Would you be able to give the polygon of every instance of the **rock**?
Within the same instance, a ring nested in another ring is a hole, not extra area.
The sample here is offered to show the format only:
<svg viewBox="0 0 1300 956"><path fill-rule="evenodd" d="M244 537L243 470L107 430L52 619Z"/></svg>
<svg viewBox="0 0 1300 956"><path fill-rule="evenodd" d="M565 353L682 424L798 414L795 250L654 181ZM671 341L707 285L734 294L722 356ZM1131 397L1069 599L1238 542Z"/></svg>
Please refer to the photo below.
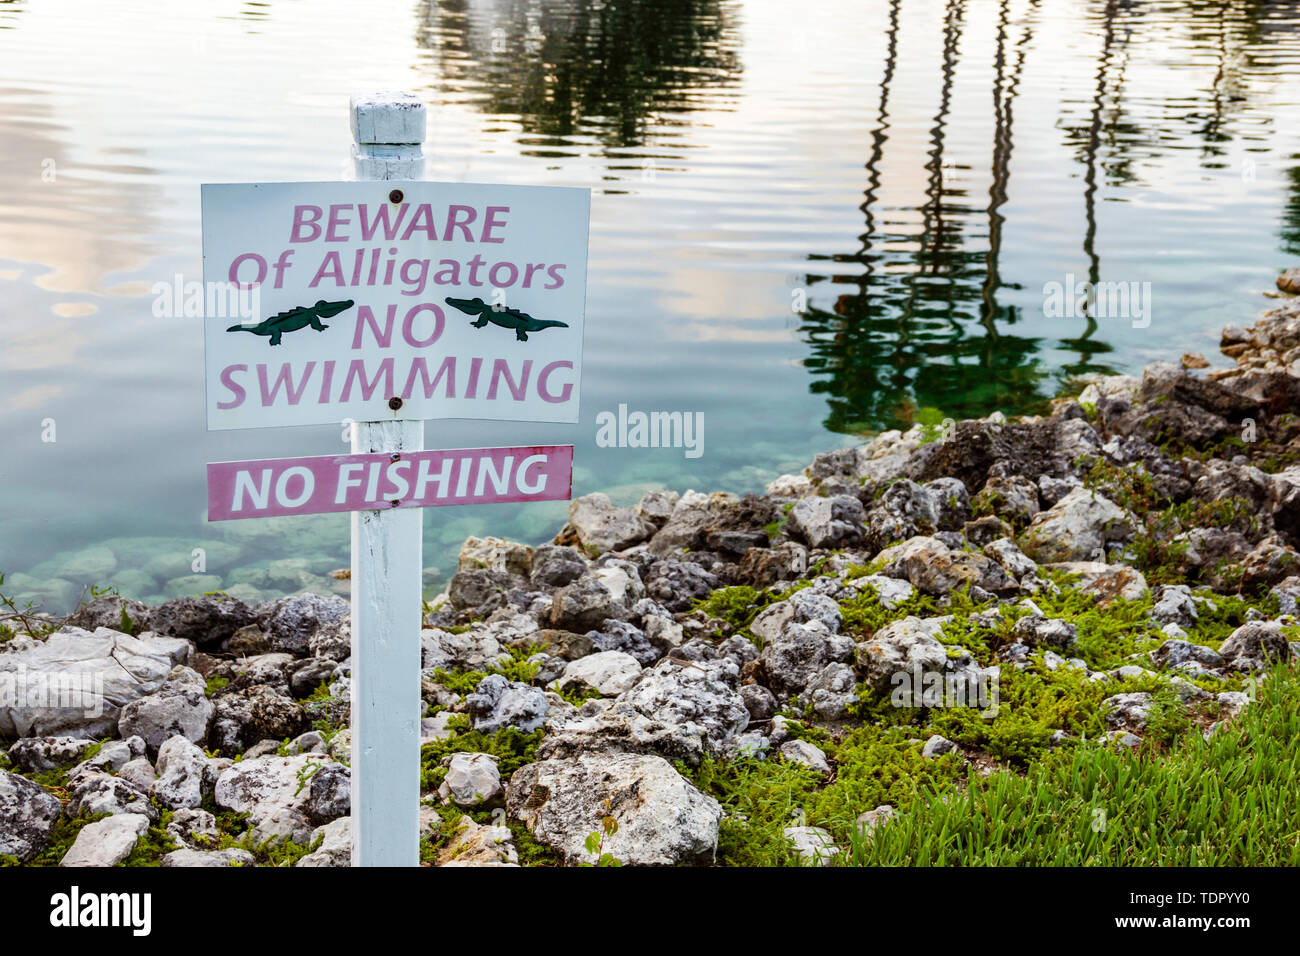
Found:
<svg viewBox="0 0 1300 956"><path fill-rule="evenodd" d="M670 620L652 616L646 621L656 632L656 639L652 639L649 635L629 622L621 621L607 621L601 631L591 631L585 637L590 643L589 653L616 651L632 656L642 666L650 666L682 641L682 629ZM587 654L573 654L579 647L571 639L565 643L564 652L574 659Z"/></svg>
<svg viewBox="0 0 1300 956"><path fill-rule="evenodd" d="M454 609L472 611L479 616L486 616L509 605L509 592L519 583L519 579L503 572L481 569L473 569L453 574L448 587L448 601Z"/></svg>
<svg viewBox="0 0 1300 956"><path fill-rule="evenodd" d="M1181 358L1181 364L1184 369L1202 369L1210 367L1209 361L1202 355L1198 353L1188 352L1184 352Z"/></svg>
<svg viewBox="0 0 1300 956"><path fill-rule="evenodd" d="M265 685L257 685L238 692L224 694L216 699L213 719L210 732L210 743L217 749L231 757L261 741L291 739L304 732L307 726L307 717L302 707L296 702Z"/></svg>
<svg viewBox="0 0 1300 956"><path fill-rule="evenodd" d="M1037 573L1038 565L1026 555L1008 538L1002 537L989 542L982 547L982 553L999 564L1013 580L1020 582Z"/></svg>
<svg viewBox="0 0 1300 956"><path fill-rule="evenodd" d="M768 720L775 714L777 707L776 698L768 688L757 684L748 684L740 687L740 695L743 703L749 713L751 722Z"/></svg>
<svg viewBox="0 0 1300 956"><path fill-rule="evenodd" d="M62 807L58 799L46 792L42 786L16 774L0 769L0 854L13 856L23 863L30 861L49 845L54 825L62 815Z"/></svg>
<svg viewBox="0 0 1300 956"><path fill-rule="evenodd" d="M204 751L183 736L177 735L165 741L158 751L157 767L158 779L153 783L152 793L159 803L170 809L193 809L198 807L202 801L204 780L209 761Z"/></svg>
<svg viewBox="0 0 1300 956"><path fill-rule="evenodd" d="M800 499L791 510L787 518L786 530L790 535L814 548L835 548L849 546L862 540L866 515L861 502L857 498L846 495L838 495L830 498L813 497Z"/></svg>
<svg viewBox="0 0 1300 956"><path fill-rule="evenodd" d="M130 634L138 634L150 629L149 617L150 612L147 606L138 601L124 599L115 594L100 595L80 606L65 620L65 626L71 626L93 632L101 627Z"/></svg>
<svg viewBox="0 0 1300 956"><path fill-rule="evenodd" d="M1140 730L1145 727L1153 702L1152 694L1144 692L1118 694L1102 701L1106 721L1113 726L1129 727Z"/></svg>
<svg viewBox="0 0 1300 956"><path fill-rule="evenodd" d="M518 866L518 858L511 830L504 826L478 825L469 816L462 816L458 822L459 830L439 856L439 866Z"/></svg>
<svg viewBox="0 0 1300 956"><path fill-rule="evenodd" d="M805 475L782 475L765 485L765 492L769 497L788 498L798 498L806 496L813 492L812 481Z"/></svg>
<svg viewBox="0 0 1300 956"><path fill-rule="evenodd" d="M543 690L522 683L508 681L503 675L491 674L480 681L473 693L466 696L465 703L473 729L489 734L508 726L529 734L541 728L548 714L550 705Z"/></svg>
<svg viewBox="0 0 1300 956"><path fill-rule="evenodd" d="M880 629L872 637L856 645L856 662L863 673L865 682L879 694L887 694L895 684L894 677L899 674L912 675L918 674L943 673L947 664L947 651L937 638L942 629L943 619L925 619L909 616L901 620L893 622Z"/></svg>
<svg viewBox="0 0 1300 956"><path fill-rule="evenodd" d="M830 663L844 663L853 660L854 644L852 638L832 633L821 620L814 620L807 623L791 621L777 634L766 639L759 657L770 684L774 689L801 694Z"/></svg>
<svg viewBox="0 0 1300 956"><path fill-rule="evenodd" d="M1063 620L1046 618L1032 613L1019 619L1012 630L1012 637L1031 648L1048 647L1063 651L1068 650L1074 646L1077 638L1077 626Z"/></svg>
<svg viewBox="0 0 1300 956"><path fill-rule="evenodd" d="M480 568L516 575L520 577L529 577L532 569L533 547L498 537L481 538L470 536L462 544L458 558L458 570L463 571Z"/></svg>
<svg viewBox="0 0 1300 956"><path fill-rule="evenodd" d="M644 494L634 509L639 517L656 530L662 527L668 521L680 498L677 492L671 491L652 491Z"/></svg>
<svg viewBox="0 0 1300 956"><path fill-rule="evenodd" d="M1068 561L1043 565L1049 570L1061 571L1073 577L1075 587L1097 598L1103 605L1115 597L1126 600L1138 600L1148 592L1148 586L1142 574L1137 570L1122 564L1109 564L1099 561Z"/></svg>
<svg viewBox="0 0 1300 956"><path fill-rule="evenodd" d="M7 685L17 691L0 697L0 738L67 735L98 738L116 733L121 706L153 692L161 686L173 666L187 662L193 647L186 641L147 634L137 638L102 627L93 632L66 627L41 641L0 654L0 686Z"/></svg>
<svg viewBox="0 0 1300 956"><path fill-rule="evenodd" d="M437 793L444 803L455 803L460 806L476 806L493 802L503 793L500 775L495 757L481 753L456 753L443 758L442 766L447 768L447 774Z"/></svg>
<svg viewBox="0 0 1300 956"><path fill-rule="evenodd" d="M1142 738L1126 731L1120 730L1113 730L1106 733L1102 739L1105 744L1115 749L1123 749L1134 750L1142 745Z"/></svg>
<svg viewBox="0 0 1300 956"><path fill-rule="evenodd" d="M279 652L259 655L247 658L242 658L232 664L232 668L239 679L233 689L245 689L253 685L262 685L278 694L286 697L289 693L289 669L296 663L293 654Z"/></svg>
<svg viewBox="0 0 1300 956"><path fill-rule="evenodd" d="M861 838L865 840L871 838L875 831L894 817L896 813L894 806L888 804L879 806L872 810L862 813L854 823Z"/></svg>
<svg viewBox="0 0 1300 956"><path fill-rule="evenodd" d="M351 775L350 768L336 762L329 762L322 766L312 774L307 805L307 815L312 822L321 825L328 823L340 817L349 816L351 809Z"/></svg>
<svg viewBox="0 0 1300 956"><path fill-rule="evenodd" d="M156 779L156 773L152 764L144 756L130 761L120 771L119 776L129 784L144 793L150 792Z"/></svg>
<svg viewBox="0 0 1300 956"><path fill-rule="evenodd" d="M77 762L85 751L94 745L94 741L84 738L64 736L22 738L13 743L8 750L8 757L22 770L32 773L57 769Z"/></svg>
<svg viewBox="0 0 1300 956"><path fill-rule="evenodd" d="M307 817L310 789L309 775L321 768L321 758L311 755L299 755L290 757L260 756L234 764L220 774L214 789L214 802L221 808L247 814L257 842L272 837L287 836L300 843L310 835L312 827Z"/></svg>
<svg viewBox="0 0 1300 956"><path fill-rule="evenodd" d="M1294 576L1287 578L1272 588L1270 593L1278 599L1280 613L1296 615L1300 608L1300 577Z"/></svg>
<svg viewBox="0 0 1300 956"><path fill-rule="evenodd" d="M220 832L217 827L216 818L209 812L198 809L179 809L174 812L166 830L167 834L174 840L185 846L201 849L215 847L220 839Z"/></svg>
<svg viewBox="0 0 1300 956"><path fill-rule="evenodd" d="M308 640L308 651L313 658L343 661L351 656L350 616L344 616L336 621L321 625Z"/></svg>
<svg viewBox="0 0 1300 956"><path fill-rule="evenodd" d="M865 540L871 551L878 551L894 542L906 540L915 536L932 534L939 530L940 506L936 496L909 479L903 478L891 484L880 493L864 520L867 529ZM969 500L965 488L961 486L962 501Z"/></svg>
<svg viewBox="0 0 1300 956"><path fill-rule="evenodd" d="M1220 654L1207 647L1200 646L1181 639L1171 639L1163 642L1155 651L1151 652L1151 657L1156 666L1162 669L1171 669L1178 668L1190 661L1201 664L1208 668L1218 668L1224 666L1224 659Z"/></svg>
<svg viewBox="0 0 1300 956"><path fill-rule="evenodd" d="M352 861L350 828L351 824L350 817L344 816L314 830L308 838L309 845L315 845L318 839L320 846L297 861L295 867L349 867Z"/></svg>
<svg viewBox="0 0 1300 956"><path fill-rule="evenodd" d="M1008 593L1015 590L1017 585L1000 565L981 554L950 550L940 539L933 537L916 537L883 551L876 558L884 564L882 573L888 576L907 579L918 591L933 595L946 595L961 587L978 587L993 593Z"/></svg>
<svg viewBox="0 0 1300 956"><path fill-rule="evenodd" d="M81 829L71 847L60 862L60 867L113 867L127 858L134 849L139 838L147 832L150 824L150 818L141 814L122 813L87 825Z"/></svg>
<svg viewBox="0 0 1300 956"><path fill-rule="evenodd" d="M780 754L789 762L801 765L809 768L824 776L830 776L831 769L825 754L821 749L806 741L797 739L785 742L779 749Z"/></svg>
<svg viewBox="0 0 1300 956"><path fill-rule="evenodd" d="M535 584L553 587L562 587L571 583L581 577L588 570L588 563L580 551L570 546L542 545L533 553L531 564L531 581Z"/></svg>
<svg viewBox="0 0 1300 956"><path fill-rule="evenodd" d="M430 718L421 719L421 737L420 742L421 746L433 742L448 739L453 735L453 731L447 726L449 721L456 715L449 711L443 711Z"/></svg>
<svg viewBox="0 0 1300 956"><path fill-rule="evenodd" d="M958 748L955 742L936 734L927 739L922 749L922 757L928 760L932 760L949 753L957 752Z"/></svg>
<svg viewBox="0 0 1300 956"><path fill-rule="evenodd" d="M1300 555L1292 548L1280 542L1275 535L1257 543L1252 551L1241 559L1239 567L1240 577L1240 586L1249 591L1270 587L1289 577L1300 565Z"/></svg>
<svg viewBox="0 0 1300 956"><path fill-rule="evenodd" d="M132 737L125 740L111 741L104 743L96 753L75 766L68 774L69 783L75 785L78 780L84 776L105 772L118 773L131 761L143 756L146 751L146 746L142 738Z"/></svg>
<svg viewBox="0 0 1300 956"><path fill-rule="evenodd" d="M794 853L801 866L827 866L838 852L830 832L818 827L799 826L785 828L782 833L792 847Z"/></svg>
<svg viewBox="0 0 1300 956"><path fill-rule="evenodd" d="M1033 519L1022 540L1022 549L1039 563L1094 560L1104 555L1107 544L1129 540L1135 532L1135 518L1103 496L1083 488L1075 488L1050 508Z"/></svg>
<svg viewBox="0 0 1300 956"><path fill-rule="evenodd" d="M789 624L819 622L830 635L838 632L841 620L841 613L838 605L833 599L809 589L803 589L795 592L785 600L771 605L756 617L750 626L750 632L761 641L766 642L776 639Z"/></svg>
<svg viewBox="0 0 1300 956"><path fill-rule="evenodd" d="M1009 523L994 515L986 515L965 523L962 528L962 534L976 547L982 547L1000 538L1010 539L1014 533L1014 529Z"/></svg>
<svg viewBox="0 0 1300 956"><path fill-rule="evenodd" d="M1244 711L1251 701L1245 692L1223 692L1217 695L1216 699L1225 720L1234 718Z"/></svg>
<svg viewBox="0 0 1300 956"><path fill-rule="evenodd" d="M634 509L615 507L606 494L595 493L582 496L571 501L569 508L569 526L576 535L580 545L589 555L594 556L609 552L625 550L648 539L654 530Z"/></svg>
<svg viewBox="0 0 1300 956"><path fill-rule="evenodd" d="M1290 659L1290 647L1279 623L1271 621L1253 621L1238 627L1220 647L1219 653L1228 666L1238 670L1264 671L1270 662L1275 660L1286 661Z"/></svg>
<svg viewBox="0 0 1300 956"><path fill-rule="evenodd" d="M1029 479L1018 475L990 477L971 503L976 513L986 511L1006 520L1016 527L1022 527L1030 522L1040 511L1038 485Z"/></svg>
<svg viewBox="0 0 1300 956"><path fill-rule="evenodd" d="M1191 626L1199 619L1196 604L1192 597L1190 588L1184 585L1166 586L1159 588L1151 613L1153 619L1161 623L1173 623L1183 627Z"/></svg>
<svg viewBox="0 0 1300 956"><path fill-rule="evenodd" d="M183 848L166 853L163 857L160 865L165 868L184 867L251 867L256 865L255 858L248 851L238 848L231 848L223 850L202 851L193 849Z"/></svg>
<svg viewBox="0 0 1300 956"><path fill-rule="evenodd" d="M294 698L301 699L311 696L323 684L328 684L338 671L338 663L332 660L320 658L308 658L289 666L289 689Z"/></svg>
<svg viewBox="0 0 1300 956"><path fill-rule="evenodd" d="M749 548L766 548L769 542L768 526L778 520L779 516L776 506L770 499L753 495L747 495L738 502L722 508L717 514L702 530L704 547L711 551L733 556L744 555Z"/></svg>
<svg viewBox="0 0 1300 956"><path fill-rule="evenodd" d="M187 667L179 666L172 669L167 679L155 693L128 703L121 710L118 722L118 730L122 737L139 736L144 739L151 753L156 753L163 742L177 735L196 743L206 742L208 726L214 712L214 705L205 692L206 682L198 673Z"/></svg>
<svg viewBox="0 0 1300 956"><path fill-rule="evenodd" d="M1300 294L1300 269L1296 268L1286 270L1279 275L1276 281L1277 288L1284 293L1295 294Z"/></svg>
<svg viewBox="0 0 1300 956"><path fill-rule="evenodd" d="M729 739L744 730L750 718L736 687L739 668L735 660L694 661L666 658L650 669L645 670L636 685L611 704L603 701L590 702L575 714L552 721L551 731L538 748L539 758L566 757L590 750L623 750L640 753L654 753L696 765L706 752L721 753Z"/></svg>
<svg viewBox="0 0 1300 956"><path fill-rule="evenodd" d="M718 577L696 563L687 561L664 560L655 565L647 580L646 593L669 611L679 612L688 610L698 601L708 597L711 592L721 586Z"/></svg>
<svg viewBox="0 0 1300 956"><path fill-rule="evenodd" d="M421 631L422 653L422 667L426 672L438 668L450 671L465 670L476 670L481 671L504 664L510 659L509 651L501 643L492 632L482 625L473 625L469 631L454 633L437 628L426 628Z"/></svg>
<svg viewBox="0 0 1300 956"><path fill-rule="evenodd" d="M1081 480L1072 474L1059 478L1043 475L1038 478L1039 499L1045 507L1050 508L1073 489L1082 486Z"/></svg>
<svg viewBox="0 0 1300 956"><path fill-rule="evenodd" d="M603 851L629 865L669 865L710 862L715 854L722 809L716 800L699 792L661 757L620 753L585 753L571 758L543 760L518 769L512 776L506 793L509 816L524 823L536 840L553 848L566 863L593 862L584 844L588 835L597 830L604 815L612 815L618 822L617 832L606 836Z"/></svg>
<svg viewBox="0 0 1300 956"><path fill-rule="evenodd" d="M205 595L196 597L183 597L168 601L152 610L149 615L149 625L155 632L190 641L202 648L215 646L229 638L242 627L255 622L257 614L244 602L225 595Z"/></svg>
<svg viewBox="0 0 1300 956"><path fill-rule="evenodd" d="M138 814L147 816L151 821L158 821L159 811L150 803L147 793L139 790L122 778L101 772L81 774L75 783L71 783L71 799L66 810L71 817L100 814Z"/></svg>
<svg viewBox="0 0 1300 956"><path fill-rule="evenodd" d="M805 687L803 695L819 718L828 721L842 720L849 716L849 707L856 702L856 677L852 668L845 663L835 662L824 666Z"/></svg>
<svg viewBox="0 0 1300 956"><path fill-rule="evenodd" d="M650 540L649 550L652 555L663 557L685 550L699 550L705 546L707 529L712 525L722 510L737 501L735 496L724 494L706 495L689 491L678 499L668 519Z"/></svg>
<svg viewBox="0 0 1300 956"><path fill-rule="evenodd" d="M350 615L350 604L339 596L322 596L314 594L299 594L273 602L270 606L261 610L267 615L266 626L271 650L302 656L309 652L310 639L320 627L337 623Z"/></svg>
<svg viewBox="0 0 1300 956"><path fill-rule="evenodd" d="M847 587L858 590L868 588L875 593L881 605L889 610L895 610L915 595L916 591L908 581L877 574L864 576L847 582Z"/></svg>
<svg viewBox="0 0 1300 956"><path fill-rule="evenodd" d="M615 697L625 692L637 681L642 669L640 663L633 657L619 651L604 651L571 662L567 665L564 674L557 682L559 690L580 690L591 689L607 697Z"/></svg>
<svg viewBox="0 0 1300 956"><path fill-rule="evenodd" d="M624 561L587 572L575 582L554 593L551 614L551 627L581 633L599 629L606 620L626 620L630 618L632 605L644 595L644 587L634 566Z"/></svg>
<svg viewBox="0 0 1300 956"><path fill-rule="evenodd" d="M1046 419L1017 424L986 420L956 422L943 441L922 446L911 454L907 466L911 477L920 481L942 477L957 477L970 491L981 489L991 475L1024 475L1061 477L1072 473L1075 461L1081 456L1096 453L1100 444L1095 431L1086 421Z"/></svg>

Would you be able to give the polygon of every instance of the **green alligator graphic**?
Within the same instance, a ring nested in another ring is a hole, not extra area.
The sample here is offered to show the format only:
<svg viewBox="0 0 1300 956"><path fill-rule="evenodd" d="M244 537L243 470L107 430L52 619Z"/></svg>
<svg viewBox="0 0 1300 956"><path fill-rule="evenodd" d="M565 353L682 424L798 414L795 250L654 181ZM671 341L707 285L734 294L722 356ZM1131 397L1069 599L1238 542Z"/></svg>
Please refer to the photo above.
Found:
<svg viewBox="0 0 1300 956"><path fill-rule="evenodd" d="M354 300L331 302L319 299L313 306L300 306L279 313L254 326L236 325L227 328L227 332L244 331L271 337L268 342L272 346L280 346L283 333L300 330L309 326L317 331L323 331L329 326L322 324L321 319L334 316L353 306Z"/></svg>
<svg viewBox="0 0 1300 956"><path fill-rule="evenodd" d="M482 328L491 323L504 328L514 330L518 341L528 341L527 333L555 327L568 328L567 324L559 321L537 319L517 309L510 308L500 309L484 302L481 298L465 299L446 297L445 302L468 315L475 315L480 318L471 325L476 328Z"/></svg>

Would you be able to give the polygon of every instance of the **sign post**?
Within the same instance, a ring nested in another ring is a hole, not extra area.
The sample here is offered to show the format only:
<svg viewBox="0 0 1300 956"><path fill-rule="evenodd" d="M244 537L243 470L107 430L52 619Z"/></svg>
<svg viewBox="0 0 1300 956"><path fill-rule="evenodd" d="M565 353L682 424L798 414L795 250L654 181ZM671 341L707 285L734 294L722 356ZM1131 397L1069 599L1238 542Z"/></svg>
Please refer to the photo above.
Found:
<svg viewBox="0 0 1300 956"><path fill-rule="evenodd" d="M206 402L208 429L350 423L350 455L209 464L209 520L351 511L352 863L363 866L418 866L421 691L422 507L569 498L572 446L542 446L424 451L424 421L451 418L576 423L578 418L590 195L586 189L432 182L424 180L425 106L413 93L382 93L352 98L352 181L203 185ZM237 308L241 320L232 325L223 308Z"/></svg>
<svg viewBox="0 0 1300 956"><path fill-rule="evenodd" d="M352 655L351 708L352 866L419 866L418 823L420 792L421 649L423 541L422 509L394 509L351 513L351 633ZM354 97L350 105L355 176L359 180L419 180L424 178L425 106L415 95L398 93ZM424 448L424 421L354 421L350 447L354 454L387 453L394 457ZM400 409L401 397L389 398Z"/></svg>

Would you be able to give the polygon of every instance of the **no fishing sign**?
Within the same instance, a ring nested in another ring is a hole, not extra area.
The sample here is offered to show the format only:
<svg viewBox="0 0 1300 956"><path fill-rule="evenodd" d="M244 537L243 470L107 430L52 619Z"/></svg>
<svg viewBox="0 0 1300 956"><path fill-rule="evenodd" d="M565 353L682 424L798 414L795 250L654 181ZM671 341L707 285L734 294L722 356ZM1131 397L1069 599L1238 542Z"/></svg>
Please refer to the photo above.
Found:
<svg viewBox="0 0 1300 956"><path fill-rule="evenodd" d="M231 315L239 309L210 309L205 321L208 428L222 429L382 420L459 418L576 423L578 419L589 215L588 189L390 181L204 185L201 190L205 287L230 289L229 303L257 301L255 314Z"/></svg>

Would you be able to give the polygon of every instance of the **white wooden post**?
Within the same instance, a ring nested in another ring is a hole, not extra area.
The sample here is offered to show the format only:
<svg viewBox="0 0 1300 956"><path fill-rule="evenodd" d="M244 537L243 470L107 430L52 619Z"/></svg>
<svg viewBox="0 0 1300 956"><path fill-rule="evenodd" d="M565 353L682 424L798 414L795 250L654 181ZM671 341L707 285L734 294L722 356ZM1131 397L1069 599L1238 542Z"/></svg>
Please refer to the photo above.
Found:
<svg viewBox="0 0 1300 956"><path fill-rule="evenodd" d="M353 512L351 530L351 621L352 677L351 825L353 866L418 866L418 828L421 692L422 508ZM425 105L411 93L376 93L351 98L354 174L358 181L424 178ZM388 452L394 455L424 449L424 422L393 420L390 401L400 400L393 396L376 397L376 420L353 423L351 434L352 453ZM379 185L371 202L402 201Z"/></svg>

